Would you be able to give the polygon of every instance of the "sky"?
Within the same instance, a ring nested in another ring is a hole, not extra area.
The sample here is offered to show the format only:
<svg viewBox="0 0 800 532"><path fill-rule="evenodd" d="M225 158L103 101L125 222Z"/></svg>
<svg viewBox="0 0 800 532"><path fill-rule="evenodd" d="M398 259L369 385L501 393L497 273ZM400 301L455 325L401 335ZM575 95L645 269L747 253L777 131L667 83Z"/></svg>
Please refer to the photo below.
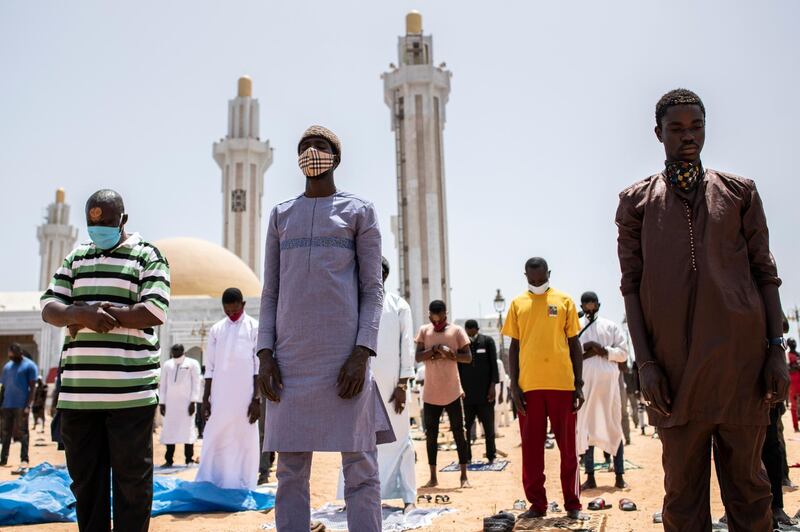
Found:
<svg viewBox="0 0 800 532"><path fill-rule="evenodd" d="M4 260L0 261L0 291L37 290L39 261L36 231L57 187L64 187L82 240L87 236L81 210L87 196L101 187L122 192L130 218L128 227L152 241L174 236L191 236L222 243L221 173L211 156L211 145L227 133L227 100L236 96L236 80L243 74L251 75L261 110L261 136L274 146L274 162L265 177L264 208L300 193L304 184L294 151L301 132L313 122L329 126L342 139L343 157L335 178L339 187L372 200L380 213L384 255L397 262L389 218L396 213L394 141L380 76L397 57L397 37L404 33L405 14L414 8L422 12L424 33L434 35L434 64L445 62L453 74L444 138L453 316L461 319L491 314L496 288L509 299L526 289L522 265L529 256L545 256L552 269L552 284L578 298L585 289L599 292L606 317L622 319L614 219L618 191L662 168L664 152L653 133L655 103L664 92L682 86L700 93L708 112L704 165L755 179L770 223L772 248L783 280L782 299L787 312L800 302L796 215L798 144L800 65L800 3L790 0L760 2L721 0L529 2L415 1L211 1L135 2L5 0L0 6L0 184L6 196L0 215ZM398 279L392 274L386 286L395 291Z"/></svg>

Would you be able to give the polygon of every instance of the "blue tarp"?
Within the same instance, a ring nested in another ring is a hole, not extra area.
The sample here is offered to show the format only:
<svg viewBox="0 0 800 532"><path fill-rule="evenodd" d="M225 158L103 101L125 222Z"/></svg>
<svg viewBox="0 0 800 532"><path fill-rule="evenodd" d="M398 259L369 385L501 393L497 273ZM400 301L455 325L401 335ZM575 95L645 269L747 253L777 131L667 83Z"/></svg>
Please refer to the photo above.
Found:
<svg viewBox="0 0 800 532"><path fill-rule="evenodd" d="M35 524L39 523L76 521L75 499L70 489L71 480L66 470L57 468L46 462L33 468L19 480L0 483L0 525ZM152 516L170 513L235 512L253 510L266 510L274 507L274 494L248 490L222 489L206 482L193 482L155 475Z"/></svg>

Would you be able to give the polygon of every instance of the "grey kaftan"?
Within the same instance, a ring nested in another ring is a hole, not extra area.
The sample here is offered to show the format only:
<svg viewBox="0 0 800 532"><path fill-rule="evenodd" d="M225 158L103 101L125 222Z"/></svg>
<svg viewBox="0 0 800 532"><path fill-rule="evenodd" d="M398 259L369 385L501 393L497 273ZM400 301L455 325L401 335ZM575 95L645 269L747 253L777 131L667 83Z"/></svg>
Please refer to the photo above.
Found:
<svg viewBox="0 0 800 532"><path fill-rule="evenodd" d="M381 261L381 238L374 205L344 191L328 197L310 198L302 196L279 204L271 211L266 242L264 284L261 303L258 349L272 349L282 375L283 389L279 390L280 402L267 403L264 450L284 452L332 451L347 452L374 451L377 444L395 441L389 419L370 371L362 393L351 399L340 399L336 385L339 372L356 345L376 351L383 296Z"/></svg>

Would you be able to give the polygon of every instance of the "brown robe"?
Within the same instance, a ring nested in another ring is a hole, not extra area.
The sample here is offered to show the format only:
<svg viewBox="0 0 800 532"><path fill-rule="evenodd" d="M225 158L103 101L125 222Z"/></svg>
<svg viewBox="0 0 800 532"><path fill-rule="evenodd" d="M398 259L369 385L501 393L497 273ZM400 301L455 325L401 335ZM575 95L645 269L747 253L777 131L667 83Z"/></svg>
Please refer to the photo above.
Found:
<svg viewBox="0 0 800 532"><path fill-rule="evenodd" d="M651 352L667 376L672 400L672 415L667 418L648 408L651 423L659 427L679 426L691 421L739 425L765 425L769 423L768 406L764 404L761 376L766 354L766 317L758 286L781 283L769 247L768 230L762 203L752 180L709 169L695 192L687 194L673 188L662 173L633 185L622 192L616 217L623 295L639 292Z"/></svg>

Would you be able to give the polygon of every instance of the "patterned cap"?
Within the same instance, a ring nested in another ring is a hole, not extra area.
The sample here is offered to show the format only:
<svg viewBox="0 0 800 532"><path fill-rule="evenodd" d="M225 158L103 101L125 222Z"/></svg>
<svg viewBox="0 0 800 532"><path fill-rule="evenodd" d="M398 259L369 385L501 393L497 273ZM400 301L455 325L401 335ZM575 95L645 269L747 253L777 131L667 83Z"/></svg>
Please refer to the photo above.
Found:
<svg viewBox="0 0 800 532"><path fill-rule="evenodd" d="M298 144L298 152L299 150L299 145L304 140L310 137L318 137L326 139L330 143L337 154L341 155L341 146L339 138L330 130L320 125L312 125L304 132Z"/></svg>

